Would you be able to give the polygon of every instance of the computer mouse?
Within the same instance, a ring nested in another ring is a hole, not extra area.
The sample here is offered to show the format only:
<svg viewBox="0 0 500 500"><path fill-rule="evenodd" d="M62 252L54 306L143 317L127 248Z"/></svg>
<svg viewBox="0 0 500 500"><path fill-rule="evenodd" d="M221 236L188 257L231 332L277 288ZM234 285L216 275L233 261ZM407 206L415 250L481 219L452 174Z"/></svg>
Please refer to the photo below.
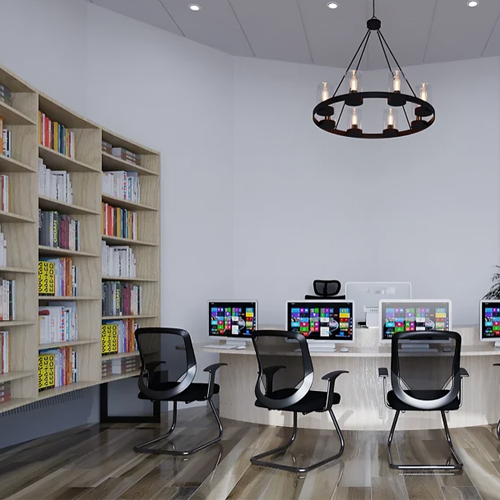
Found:
<svg viewBox="0 0 500 500"><path fill-rule="evenodd" d="M449 347L444 347L443 350L445 352L451 352L451 348Z"/></svg>
<svg viewBox="0 0 500 500"><path fill-rule="evenodd" d="M343 346L340 350L340 352L348 352L349 350L348 348L344 347Z"/></svg>

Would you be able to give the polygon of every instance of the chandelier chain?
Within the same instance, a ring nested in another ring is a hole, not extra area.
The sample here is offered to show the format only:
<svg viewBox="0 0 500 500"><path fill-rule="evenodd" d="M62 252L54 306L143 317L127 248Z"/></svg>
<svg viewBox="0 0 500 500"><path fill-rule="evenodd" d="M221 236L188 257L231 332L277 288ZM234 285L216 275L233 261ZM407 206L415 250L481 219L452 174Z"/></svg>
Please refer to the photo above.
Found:
<svg viewBox="0 0 500 500"><path fill-rule="evenodd" d="M375 12L375 0L373 0L373 18L374 18L376 17Z"/></svg>

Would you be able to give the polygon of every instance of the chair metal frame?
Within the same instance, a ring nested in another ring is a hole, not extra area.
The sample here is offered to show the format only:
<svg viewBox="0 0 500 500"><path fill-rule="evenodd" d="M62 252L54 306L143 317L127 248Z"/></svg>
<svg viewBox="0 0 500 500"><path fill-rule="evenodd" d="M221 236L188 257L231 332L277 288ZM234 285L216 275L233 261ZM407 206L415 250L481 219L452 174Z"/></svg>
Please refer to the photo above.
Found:
<svg viewBox="0 0 500 500"><path fill-rule="evenodd" d="M399 340L410 337L414 338L418 336L419 332L403 332L395 334L392 339L391 350L391 383L394 393L401 401L415 409L410 411L440 411L442 418L446 440L456 464L452 464L449 460L446 464L439 465L419 464L415 465L395 464L392 457L391 448L396 427L400 413L404 410L397 410L392 423L387 443L389 468L400 470L429 470L448 471L461 470L463 465L453 445L446 417L447 410L439 410L458 397L460 402L459 409L462 405L463 385L463 378L469 376L468 371L460 367L461 336L456 332L426 331L421 333L423 337L431 335L435 337L452 338L457 342L454 357L454 374L449 380L452 384L451 388L447 394L438 400L422 400L413 397L406 393L402 386L403 383L399 376L399 357L398 344ZM388 402L387 395L386 381L388 377L388 368L379 368L378 371L383 383L384 402L386 407L393 409Z"/></svg>
<svg viewBox="0 0 500 500"><path fill-rule="evenodd" d="M182 329L172 328L148 327L137 329L135 333L142 363L138 383L140 392L153 401L168 401L184 392L193 382L197 369L197 365L191 338L188 332ZM160 335L177 335L183 338L187 360L187 370L177 379L178 385L171 389L165 390L160 390L152 388L148 385L157 367L166 362L147 363L141 348L140 335L145 334L151 334L156 332ZM174 432L177 422L177 400L173 400L173 415L171 427L166 434L140 445L134 447L134 452L159 455L189 456L217 443L223 438L223 426L212 400L214 394L216 373L220 367L228 365L224 363L217 363L206 367L203 371L209 373L208 391L202 401L207 401L215 417L219 430L217 438L204 443L192 449L182 451L173 449L169 450L162 448L150 448L150 446L166 439ZM193 402L186 399L185 403Z"/></svg>
<svg viewBox="0 0 500 500"><path fill-rule="evenodd" d="M312 387L314 371L306 339L302 334L291 332L268 330L260 330L251 335L257 357L259 372L255 388L256 398L269 410L279 410L286 411L290 407L302 400ZM279 400L267 397L268 393L272 392L274 376L276 372L286 367L275 365L263 369L256 340L260 336L280 337L298 340L304 367L304 378L300 384L300 388L291 396ZM350 372L343 370L339 370L324 375L321 380L328 380L326 405L321 411L328 411L340 441L339 451L334 455L306 467L295 467L263 460L265 458L286 451L296 439L298 427L297 425L298 419L297 411L293 411L293 424L292 435L286 443L278 447L254 456L250 460L253 465L282 470L294 473L306 473L333 461L341 457L345 448L345 444L342 432L332 409L335 391L335 381L341 374ZM262 393L262 384L266 391ZM303 412L304 415L311 412Z"/></svg>
<svg viewBox="0 0 500 500"><path fill-rule="evenodd" d="M500 418L497 424L496 432L497 434L497 438L500 439ZM497 363L492 366L499 366L500 368L500 363Z"/></svg>

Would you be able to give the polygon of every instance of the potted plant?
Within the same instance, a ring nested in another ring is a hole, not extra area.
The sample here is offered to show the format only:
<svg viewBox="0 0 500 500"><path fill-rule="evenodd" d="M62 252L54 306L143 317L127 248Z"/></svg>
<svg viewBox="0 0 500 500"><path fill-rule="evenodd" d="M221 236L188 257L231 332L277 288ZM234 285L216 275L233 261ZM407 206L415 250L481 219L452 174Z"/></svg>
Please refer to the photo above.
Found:
<svg viewBox="0 0 500 500"><path fill-rule="evenodd" d="M491 286L490 291L482 298L485 300L493 299L496 300L500 300L500 271L496 271L493 275L491 279L493 281L493 285ZM500 270L500 266L497 265L496 268Z"/></svg>

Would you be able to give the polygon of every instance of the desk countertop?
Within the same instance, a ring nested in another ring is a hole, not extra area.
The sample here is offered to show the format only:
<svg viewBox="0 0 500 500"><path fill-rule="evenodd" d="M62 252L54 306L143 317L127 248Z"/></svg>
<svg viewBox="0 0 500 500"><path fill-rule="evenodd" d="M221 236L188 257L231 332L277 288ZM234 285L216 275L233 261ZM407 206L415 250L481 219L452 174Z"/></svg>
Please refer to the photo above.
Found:
<svg viewBox="0 0 500 500"><path fill-rule="evenodd" d="M349 347L349 352L341 352L338 346L335 352L327 351L310 351L311 357L343 357L366 358L391 358L390 345L385 346L373 347ZM487 356L500 356L500 350L488 344L484 345L462 345L461 357ZM205 346L211 344L194 344L195 350L220 354L239 355L255 355L253 347L249 346L245 349L231 349L209 348Z"/></svg>

